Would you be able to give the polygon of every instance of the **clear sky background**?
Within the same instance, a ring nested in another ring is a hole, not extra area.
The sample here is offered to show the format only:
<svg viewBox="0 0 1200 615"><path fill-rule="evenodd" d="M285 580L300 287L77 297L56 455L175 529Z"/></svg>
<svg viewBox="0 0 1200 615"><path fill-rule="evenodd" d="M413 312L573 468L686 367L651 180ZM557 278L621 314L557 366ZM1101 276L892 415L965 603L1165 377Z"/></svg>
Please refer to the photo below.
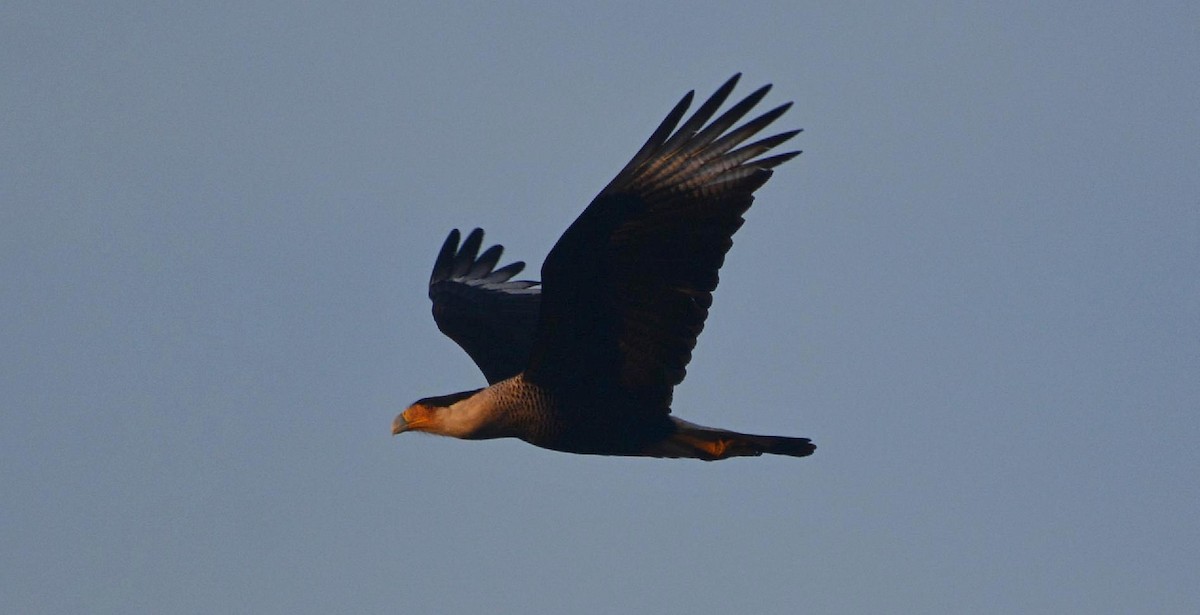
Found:
<svg viewBox="0 0 1200 615"><path fill-rule="evenodd" d="M9 613L925 613L1200 612L1200 5L1194 2L810 5L802 3L427 3L384 2L64 3L6 2L0 32L0 610ZM390 433L391 418L416 398L476 387L484 381L467 356L435 329L424 289L435 254L448 229L480 227L536 272L551 244L689 88L704 97L737 70L746 72L739 95L766 81L777 85L762 107L797 101L777 127L806 129L794 143L805 151L762 189L726 263L712 314L674 408L680 417L744 431L809 436L821 447L813 457L740 459L718 463L570 456L511 441L472 442Z"/></svg>

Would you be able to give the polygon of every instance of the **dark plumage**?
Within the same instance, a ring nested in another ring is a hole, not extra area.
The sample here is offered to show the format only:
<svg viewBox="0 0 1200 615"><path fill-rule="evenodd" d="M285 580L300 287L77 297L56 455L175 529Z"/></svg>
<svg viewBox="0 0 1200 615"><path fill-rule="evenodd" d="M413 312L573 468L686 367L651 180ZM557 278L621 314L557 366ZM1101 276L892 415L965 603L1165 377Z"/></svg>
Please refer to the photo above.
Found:
<svg viewBox="0 0 1200 615"><path fill-rule="evenodd" d="M763 86L710 122L737 82L735 74L676 130L693 98L691 91L676 105L637 154L562 235L542 265L542 282L512 280L525 266L519 261L496 270L503 248L496 244L480 254L484 232L477 228L461 242L458 230L451 231L437 257L429 288L435 320L442 331L464 348L484 373L491 387L419 400L394 420L393 433L415 430L468 439L516 437L545 448L576 453L714 459L768 453L806 457L816 449L808 439L744 434L692 424L670 416L673 387L681 382L708 313L721 265L757 189L771 177L772 169L800 152L759 157L801 132L790 131L741 145L783 114L791 106L789 102L733 128L771 89Z"/></svg>

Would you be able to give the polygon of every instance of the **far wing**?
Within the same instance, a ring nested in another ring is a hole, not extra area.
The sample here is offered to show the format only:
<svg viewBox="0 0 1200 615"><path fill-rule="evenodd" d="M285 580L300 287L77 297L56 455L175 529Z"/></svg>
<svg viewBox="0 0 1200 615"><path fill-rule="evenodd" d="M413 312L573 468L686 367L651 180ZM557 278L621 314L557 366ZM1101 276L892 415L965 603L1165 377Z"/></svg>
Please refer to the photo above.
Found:
<svg viewBox="0 0 1200 615"><path fill-rule="evenodd" d="M691 102L692 92L680 101L637 154L564 233L543 264L542 311L531 361L525 375L529 380L619 394L649 412L669 412L672 387L682 381L718 283L718 271L753 198L753 193L771 177L772 168L794 157L799 151L759 157L799 133L793 130L741 145L788 110L790 102L733 128L766 94L770 86L762 87L709 123L737 82L736 74L699 108L691 118L675 129Z"/></svg>
<svg viewBox="0 0 1200 615"><path fill-rule="evenodd" d="M433 303L433 316L440 330L464 349L483 372L490 384L516 375L524 369L528 361L539 313L540 291L536 281L511 281L512 277L521 272L526 265L520 260L495 270L503 251L502 245L494 245L479 255L484 232L477 228L459 246L460 234L457 229L452 230L440 250L429 282L429 295Z"/></svg>

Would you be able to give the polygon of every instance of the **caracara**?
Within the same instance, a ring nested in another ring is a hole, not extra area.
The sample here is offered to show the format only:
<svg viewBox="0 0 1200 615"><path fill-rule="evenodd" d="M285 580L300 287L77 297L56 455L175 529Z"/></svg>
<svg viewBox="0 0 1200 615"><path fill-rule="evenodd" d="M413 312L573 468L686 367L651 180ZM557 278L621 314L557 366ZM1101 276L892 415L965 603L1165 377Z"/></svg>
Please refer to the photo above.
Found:
<svg viewBox="0 0 1200 615"><path fill-rule="evenodd" d="M796 151L761 157L801 131L790 131L741 145L783 114L791 104L783 104L731 130L771 89L767 84L710 122L739 79L735 74L676 129L694 97L691 91L675 106L634 157L566 230L543 262L540 282L511 280L525 265L519 261L497 269L503 247L497 244L480 253L483 232L476 228L462 242L458 230L451 231L436 259L428 290L438 328L467 351L489 381L489 387L421 399L395 418L393 432L417 431L465 439L515 437L537 446L570 453L715 460L768 453L804 457L816 450L810 439L746 434L694 424L671 416L672 388L681 382L708 313L724 257L758 189L771 177L773 168L800 154Z"/></svg>

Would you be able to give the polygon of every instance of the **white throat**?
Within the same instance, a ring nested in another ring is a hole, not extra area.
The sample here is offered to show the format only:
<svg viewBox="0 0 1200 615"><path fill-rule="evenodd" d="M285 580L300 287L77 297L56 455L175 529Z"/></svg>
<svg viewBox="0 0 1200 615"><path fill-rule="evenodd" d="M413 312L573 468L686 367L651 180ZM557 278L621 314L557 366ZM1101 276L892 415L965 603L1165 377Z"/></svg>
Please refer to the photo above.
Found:
<svg viewBox="0 0 1200 615"><path fill-rule="evenodd" d="M485 439L503 437L508 434L501 433L502 417L503 411L495 405L490 389L483 389L476 394L454 403L440 411L441 434L462 439Z"/></svg>

